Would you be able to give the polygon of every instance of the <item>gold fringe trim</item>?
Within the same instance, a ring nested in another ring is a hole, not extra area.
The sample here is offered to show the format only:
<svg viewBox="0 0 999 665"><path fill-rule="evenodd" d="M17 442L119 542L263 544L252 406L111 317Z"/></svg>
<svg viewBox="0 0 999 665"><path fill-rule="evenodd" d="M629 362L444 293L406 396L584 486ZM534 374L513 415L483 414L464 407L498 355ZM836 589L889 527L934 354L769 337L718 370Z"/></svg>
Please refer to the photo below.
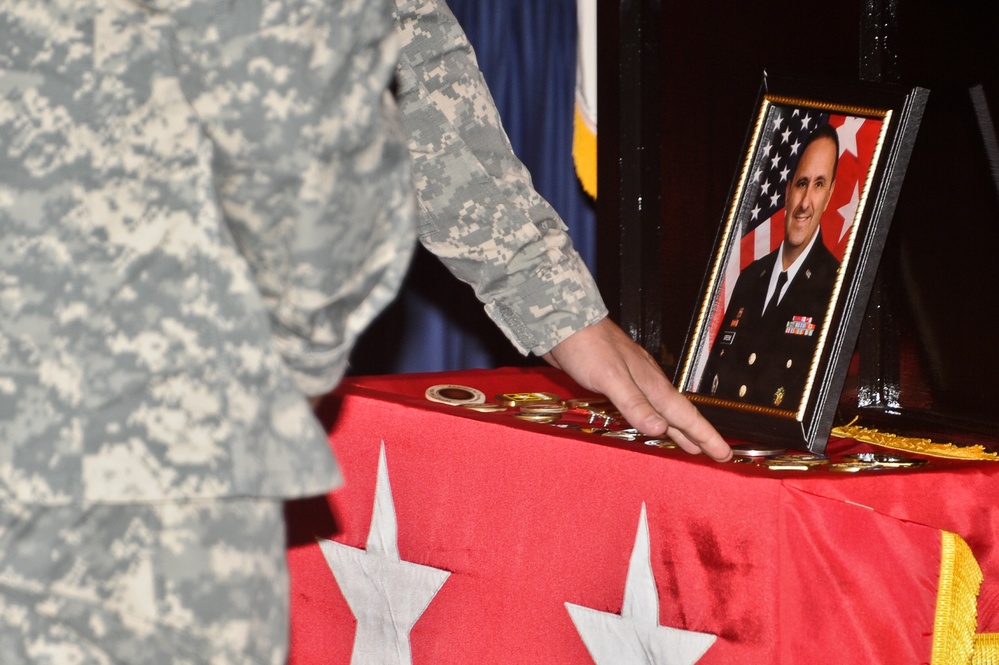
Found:
<svg viewBox="0 0 999 665"><path fill-rule="evenodd" d="M973 460L999 461L999 453L989 452L981 445L960 446L950 443L936 443L929 439L904 437L860 426L854 425L856 418L850 424L833 428L832 435L841 438L847 438L887 448L929 456L952 459Z"/></svg>
<svg viewBox="0 0 999 665"><path fill-rule="evenodd" d="M941 566L935 617L931 661L931 665L969 665L975 652L977 623L977 599L983 576L980 568L966 542L959 535L942 530Z"/></svg>
<svg viewBox="0 0 999 665"><path fill-rule="evenodd" d="M974 653L972 659L972 665L999 665L999 633L982 633L975 636L974 645Z"/></svg>
<svg viewBox="0 0 999 665"><path fill-rule="evenodd" d="M584 121L578 108L576 107L574 117L573 148L572 152L578 178L585 192L595 200L597 196L597 139L596 134L592 132Z"/></svg>

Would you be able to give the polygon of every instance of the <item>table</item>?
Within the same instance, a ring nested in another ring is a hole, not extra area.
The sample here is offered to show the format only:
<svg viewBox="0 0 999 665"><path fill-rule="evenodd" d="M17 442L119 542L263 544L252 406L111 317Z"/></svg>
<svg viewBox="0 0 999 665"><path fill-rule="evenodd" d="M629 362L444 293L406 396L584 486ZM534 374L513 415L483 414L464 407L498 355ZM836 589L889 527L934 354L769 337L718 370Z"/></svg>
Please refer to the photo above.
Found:
<svg viewBox="0 0 999 665"><path fill-rule="evenodd" d="M325 406L331 444L342 466L346 484L328 496L288 504L289 558L292 597L291 663L417 663L790 663L966 663L989 652L999 626L999 553L994 544L999 518L994 500L999 463L931 459L924 467L877 472L773 471L755 464L721 464L677 450L518 420L509 413L481 413L425 400L424 391L437 383L475 387L486 394L543 391L569 398L589 395L558 370L530 368L349 379ZM830 457L873 448L855 440L831 440Z"/></svg>

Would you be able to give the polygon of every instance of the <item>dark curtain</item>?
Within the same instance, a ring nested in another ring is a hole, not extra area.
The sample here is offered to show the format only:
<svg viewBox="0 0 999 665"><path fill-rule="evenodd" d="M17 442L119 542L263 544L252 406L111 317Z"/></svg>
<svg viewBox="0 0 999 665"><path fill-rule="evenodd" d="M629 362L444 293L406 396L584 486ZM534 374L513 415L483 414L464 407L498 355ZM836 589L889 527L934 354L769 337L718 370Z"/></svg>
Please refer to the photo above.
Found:
<svg viewBox="0 0 999 665"><path fill-rule="evenodd" d="M576 180L571 154L577 31L575 0L448 0L448 4L469 36L516 153L532 173L535 186L566 221L573 241L591 270L595 269L595 208ZM353 375L445 371L538 363L539 359L521 357L483 312L470 287L459 282L420 247L399 297L363 336L352 358L351 371Z"/></svg>

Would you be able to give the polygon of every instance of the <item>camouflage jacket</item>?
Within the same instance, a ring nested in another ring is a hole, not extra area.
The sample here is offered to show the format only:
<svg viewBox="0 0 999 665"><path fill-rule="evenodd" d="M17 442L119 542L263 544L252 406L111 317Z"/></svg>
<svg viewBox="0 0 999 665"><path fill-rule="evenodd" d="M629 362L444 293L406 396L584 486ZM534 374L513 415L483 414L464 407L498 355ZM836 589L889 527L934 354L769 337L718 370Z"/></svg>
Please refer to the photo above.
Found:
<svg viewBox="0 0 999 665"><path fill-rule="evenodd" d="M235 495L290 496L324 493L340 480L326 437L302 395L326 392L339 381L352 340L396 290L414 241L412 190L398 119L387 90L398 57L390 0L350 3L331 0L201 0L94 3L55 0L44 3L6 3L0 11L0 355L0 498L31 502L130 501Z"/></svg>
<svg viewBox="0 0 999 665"><path fill-rule="evenodd" d="M325 438L300 395L324 393L337 383L356 335L396 291L411 244L408 176L384 89L395 58L381 1L350 8L324 0L278 4L257 0L224 5L207 0L88 9L68 0L25 14L0 10L0 100L0 497L36 502L145 500L236 495L296 496L325 492L340 480ZM474 286L489 314L522 352L542 353L607 312L558 215L533 189L528 172L513 154L467 40L442 1L399 2L396 10L405 50L397 72L399 101L412 152L421 215L421 239L458 277Z"/></svg>
<svg viewBox="0 0 999 665"><path fill-rule="evenodd" d="M489 315L521 353L543 354L570 335L608 314L590 272L573 246L562 219L533 188L529 173L513 152L468 40L443 0L395 0L403 42L397 81L399 105L411 152L419 207L420 241L445 264L454 275L473 286Z"/></svg>

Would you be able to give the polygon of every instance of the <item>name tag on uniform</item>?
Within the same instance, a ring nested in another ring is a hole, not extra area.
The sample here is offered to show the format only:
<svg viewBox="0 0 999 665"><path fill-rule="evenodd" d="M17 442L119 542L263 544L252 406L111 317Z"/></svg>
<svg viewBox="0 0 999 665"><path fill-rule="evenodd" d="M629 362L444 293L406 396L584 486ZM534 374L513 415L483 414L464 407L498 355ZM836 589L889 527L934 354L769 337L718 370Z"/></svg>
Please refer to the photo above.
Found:
<svg viewBox="0 0 999 665"><path fill-rule="evenodd" d="M720 344L730 345L733 343L736 335L736 331L726 330L722 334L719 340Z"/></svg>
<svg viewBox="0 0 999 665"><path fill-rule="evenodd" d="M785 333L795 335L812 336L816 327L812 317L800 316L796 316L786 323Z"/></svg>

